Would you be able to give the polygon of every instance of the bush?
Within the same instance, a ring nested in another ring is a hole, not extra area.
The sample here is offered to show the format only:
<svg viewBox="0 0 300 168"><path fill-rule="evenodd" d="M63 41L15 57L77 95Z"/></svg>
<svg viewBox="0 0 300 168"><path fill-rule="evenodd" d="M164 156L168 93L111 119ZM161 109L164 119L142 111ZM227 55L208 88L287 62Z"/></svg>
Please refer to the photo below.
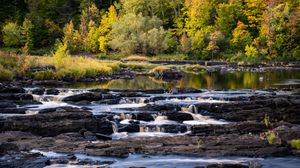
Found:
<svg viewBox="0 0 300 168"><path fill-rule="evenodd" d="M12 80L13 76L13 73L9 70L5 69L1 64L0 66L0 80Z"/></svg>
<svg viewBox="0 0 300 168"><path fill-rule="evenodd" d="M292 148L299 150L300 150L300 139L295 139L290 142Z"/></svg>
<svg viewBox="0 0 300 168"><path fill-rule="evenodd" d="M172 69L174 67L170 66L159 66L155 67L149 71L149 74L153 74L160 75L164 73L166 71L168 71Z"/></svg>
<svg viewBox="0 0 300 168"><path fill-rule="evenodd" d="M51 71L38 71L40 72L35 72L32 74L32 78L36 80L48 80L55 79L56 77L55 72Z"/></svg>
<svg viewBox="0 0 300 168"><path fill-rule="evenodd" d="M2 30L3 34L3 41L5 45L6 46L11 47L15 46L14 47L20 46L22 44L22 40L21 27L17 25L17 24L13 22L10 22L4 26Z"/></svg>
<svg viewBox="0 0 300 168"><path fill-rule="evenodd" d="M196 65L189 65L185 66L185 71L189 73L192 72L193 73L194 72L198 72L206 70L206 68L205 67L198 64L194 64Z"/></svg>

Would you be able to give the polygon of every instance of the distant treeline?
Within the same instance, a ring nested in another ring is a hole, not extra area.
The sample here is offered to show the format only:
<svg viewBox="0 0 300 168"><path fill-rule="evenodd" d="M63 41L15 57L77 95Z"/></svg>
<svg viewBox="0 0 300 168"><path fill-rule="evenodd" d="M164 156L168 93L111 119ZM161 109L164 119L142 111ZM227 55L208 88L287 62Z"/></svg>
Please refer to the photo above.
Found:
<svg viewBox="0 0 300 168"><path fill-rule="evenodd" d="M221 59L235 61L252 61L295 60L300 60L300 0L294 0L70 0L66 1L60 0L2 0L0 6L0 46L8 48L18 48L20 52L30 54L40 49L53 50L60 48L65 48L72 54L85 52L106 55L110 53L120 53L124 55L137 54L145 55L174 54L186 54L195 59Z"/></svg>

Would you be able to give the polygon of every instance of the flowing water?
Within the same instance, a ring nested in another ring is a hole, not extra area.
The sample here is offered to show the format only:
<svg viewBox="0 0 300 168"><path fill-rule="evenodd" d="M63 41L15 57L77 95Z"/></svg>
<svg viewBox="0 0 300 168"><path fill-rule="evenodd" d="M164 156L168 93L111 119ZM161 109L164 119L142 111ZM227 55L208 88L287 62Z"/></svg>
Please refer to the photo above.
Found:
<svg viewBox="0 0 300 168"><path fill-rule="evenodd" d="M29 105L25 107L28 108L26 115L35 115L42 109L66 106L71 106L81 108L87 108L95 115L112 114L115 120L114 125L114 132L111 136L113 140L125 138L154 137L181 135L189 134L191 125L221 125L231 123L224 120L219 120L198 114L196 110L191 113L195 104L208 103L230 103L234 98L245 99L254 95L289 95L291 92L282 90L275 91L263 90L265 89L276 88L280 89L285 88L300 88L300 75L299 71L283 70L277 70L273 71L237 72L224 72L220 71L212 72L204 72L199 74L187 75L181 79L176 81L166 81L144 76L138 76L133 79L117 79L105 82L83 83L76 83L72 85L66 85L59 89L59 95L33 95L35 100L41 102L41 104ZM267 168L276 167L283 167L296 168L300 163L300 159L288 157L284 158L246 158L234 157L204 158L174 155L160 156L154 156L132 155L125 159L90 156L80 154L76 154L76 158L101 161L115 161L110 167L128 167L132 166L143 167L159 167L163 168L172 167L191 167L205 165L216 162L221 163L247 163L250 161L258 162ZM168 89L174 87L189 87L202 90L198 93L170 94L171 93L150 94L144 93L140 96L134 97L122 97L117 104L108 104L95 102L85 105L76 105L63 102L62 99L69 96L87 92L93 88L106 88L114 90L109 94L117 94L122 90L137 90ZM139 113L148 112L142 109L150 105L156 106L167 105L165 104L175 105L181 107L178 111L192 115L193 120L186 120L181 122L170 120L165 115L158 112L150 113L154 120L150 121L134 120L133 116ZM140 131L134 133L120 132L118 128L121 125L128 125L133 122L138 123L140 127ZM185 127L184 131L166 131L163 125L175 125ZM49 153L38 151L32 152L39 152L48 157L61 157L65 154ZM71 164L58 165L47 166L48 168L59 167L79 167ZM33 88L28 88L26 92L31 93Z"/></svg>

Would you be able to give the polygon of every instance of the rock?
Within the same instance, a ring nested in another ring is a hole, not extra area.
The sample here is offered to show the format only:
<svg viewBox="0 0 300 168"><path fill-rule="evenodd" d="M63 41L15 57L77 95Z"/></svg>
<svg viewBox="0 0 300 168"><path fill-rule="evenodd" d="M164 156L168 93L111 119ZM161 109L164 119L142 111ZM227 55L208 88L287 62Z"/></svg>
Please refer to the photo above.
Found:
<svg viewBox="0 0 300 168"><path fill-rule="evenodd" d="M16 106L16 104L11 102L0 102L0 108L15 108Z"/></svg>
<svg viewBox="0 0 300 168"><path fill-rule="evenodd" d="M11 155L6 155L5 158L5 160L0 160L0 167L11 168L44 168L47 164L49 161L49 159L45 157L38 153L19 153Z"/></svg>
<svg viewBox="0 0 300 168"><path fill-rule="evenodd" d="M168 118L168 120L172 120L174 121L181 122L189 120L194 120L193 116L191 114L183 112L166 112L165 114Z"/></svg>
<svg viewBox="0 0 300 168"><path fill-rule="evenodd" d="M8 86L7 87L1 88L0 89L0 93L11 93L9 94L16 93L25 93L25 89L21 87L13 86L12 87Z"/></svg>
<svg viewBox="0 0 300 168"><path fill-rule="evenodd" d="M110 136L98 133L94 134L96 135L97 139L104 140L105 141L112 140L112 137Z"/></svg>
<svg viewBox="0 0 300 168"><path fill-rule="evenodd" d="M108 121L96 120L93 116L91 112L82 110L77 108L67 107L60 107L58 108L46 109L35 115L23 116L16 116L8 118L4 120L0 120L0 131L19 131L30 132L42 136L55 136L64 133L73 132L77 132L82 129L87 129L85 130L91 131L95 133L100 133L109 135L113 133L113 124Z"/></svg>
<svg viewBox="0 0 300 168"><path fill-rule="evenodd" d="M146 121L154 121L154 116L153 118L152 113L148 113L142 112L144 113L140 113L134 114L132 119Z"/></svg>
<svg viewBox="0 0 300 168"><path fill-rule="evenodd" d="M139 132L140 130L140 128L138 124L136 124L132 123L134 124L119 125L118 128L118 132L130 132L128 133Z"/></svg>
<svg viewBox="0 0 300 168"><path fill-rule="evenodd" d="M30 67L28 71L32 72L45 71L55 71L56 70L55 66L51 65L46 65L48 66L34 66Z"/></svg>
<svg viewBox="0 0 300 168"><path fill-rule="evenodd" d="M27 109L23 108L2 108L4 109L0 109L0 113L7 114L26 114Z"/></svg>
<svg viewBox="0 0 300 168"><path fill-rule="evenodd" d="M107 135L112 135L110 134L114 133L114 124L112 122L105 120L99 120L101 121L96 121L94 127L93 132L94 132Z"/></svg>
<svg viewBox="0 0 300 168"><path fill-rule="evenodd" d="M99 93L84 93L80 94L67 97L62 100L65 102L77 102L85 100L86 101L97 101L102 100L102 95Z"/></svg>
<svg viewBox="0 0 300 168"><path fill-rule="evenodd" d="M161 125L160 127L162 132L171 133L183 133L187 131L187 127L184 125Z"/></svg>
<svg viewBox="0 0 300 168"><path fill-rule="evenodd" d="M264 123L254 122L249 121L247 122L235 123L223 125L195 125L191 127L191 133L192 135L203 136L208 136L228 134L250 134L248 133L254 134L258 134L267 131L268 129L265 125Z"/></svg>
<svg viewBox="0 0 300 168"><path fill-rule="evenodd" d="M41 95L43 95L45 91L45 89L43 88L37 88L33 90L32 89L32 94Z"/></svg>
<svg viewBox="0 0 300 168"><path fill-rule="evenodd" d="M46 92L47 95L58 95L59 94L59 90L54 88L50 89L47 89Z"/></svg>
<svg viewBox="0 0 300 168"><path fill-rule="evenodd" d="M89 131L85 131L83 134L83 136L86 140L91 141L96 141L97 139L96 134L93 133Z"/></svg>
<svg viewBox="0 0 300 168"><path fill-rule="evenodd" d="M185 88L176 87L171 88L169 89L169 93L175 94L190 93L201 93L201 90L196 90L198 89L183 87Z"/></svg>
<svg viewBox="0 0 300 168"><path fill-rule="evenodd" d="M13 143L9 143L5 142L4 143L0 143L0 156L2 156L11 152L19 152L19 149L17 145Z"/></svg>

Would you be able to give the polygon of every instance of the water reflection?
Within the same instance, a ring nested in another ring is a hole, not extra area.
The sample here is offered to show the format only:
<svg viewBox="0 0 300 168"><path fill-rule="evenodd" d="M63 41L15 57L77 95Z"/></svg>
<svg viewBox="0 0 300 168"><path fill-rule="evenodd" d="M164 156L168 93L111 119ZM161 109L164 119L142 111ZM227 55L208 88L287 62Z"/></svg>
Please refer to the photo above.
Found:
<svg viewBox="0 0 300 168"><path fill-rule="evenodd" d="M231 90L240 89L256 89L279 88L300 88L300 75L299 71L283 70L275 70L277 71L259 72L227 72L223 73L219 71L215 72L203 72L199 74L189 74L184 76L181 80L168 82L150 77L143 76L139 76L133 79L118 79L104 82L86 83L76 83L70 86L65 87L78 88L101 88L120 89L124 90L125 89L166 89L177 86L180 87L190 87L198 89L233 89Z"/></svg>

